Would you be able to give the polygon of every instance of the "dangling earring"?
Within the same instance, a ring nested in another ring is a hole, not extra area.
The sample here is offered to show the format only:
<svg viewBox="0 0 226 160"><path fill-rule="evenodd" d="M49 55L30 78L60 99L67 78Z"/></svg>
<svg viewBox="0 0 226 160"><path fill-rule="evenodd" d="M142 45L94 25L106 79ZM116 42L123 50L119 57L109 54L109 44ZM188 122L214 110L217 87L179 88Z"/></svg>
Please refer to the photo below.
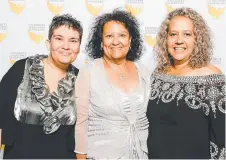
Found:
<svg viewBox="0 0 226 160"><path fill-rule="evenodd" d="M103 47L101 42L101 51L103 51Z"/></svg>
<svg viewBox="0 0 226 160"><path fill-rule="evenodd" d="M131 50L131 38L130 41L128 52Z"/></svg>
<svg viewBox="0 0 226 160"><path fill-rule="evenodd" d="M103 47L101 42L100 54L102 58L103 54L104 55L103 51Z"/></svg>
<svg viewBox="0 0 226 160"><path fill-rule="evenodd" d="M131 37L130 42L129 51L131 48L131 42L132 38Z"/></svg>

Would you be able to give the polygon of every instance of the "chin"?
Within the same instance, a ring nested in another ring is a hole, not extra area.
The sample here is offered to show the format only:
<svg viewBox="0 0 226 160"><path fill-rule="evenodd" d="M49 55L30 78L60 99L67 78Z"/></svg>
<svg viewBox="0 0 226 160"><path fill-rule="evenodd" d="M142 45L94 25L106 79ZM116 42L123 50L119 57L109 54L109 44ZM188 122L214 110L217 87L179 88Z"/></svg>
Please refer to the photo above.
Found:
<svg viewBox="0 0 226 160"><path fill-rule="evenodd" d="M115 59L123 59L127 57L123 55L122 55L113 55L112 58Z"/></svg>
<svg viewBox="0 0 226 160"><path fill-rule="evenodd" d="M187 56L186 55L182 55L176 54L171 56L174 58L172 59L180 61L181 60L185 59Z"/></svg>
<svg viewBox="0 0 226 160"><path fill-rule="evenodd" d="M174 52L170 55L175 59L179 59L177 60L182 59L183 59L190 56L191 54L192 53L184 52L179 53L181 52Z"/></svg>
<svg viewBox="0 0 226 160"><path fill-rule="evenodd" d="M118 59L119 60L125 58L121 56L117 56L119 57L113 57L113 59L117 60Z"/></svg>
<svg viewBox="0 0 226 160"><path fill-rule="evenodd" d="M61 60L59 61L62 65L63 64L67 65L72 63L74 61L68 60Z"/></svg>
<svg viewBox="0 0 226 160"><path fill-rule="evenodd" d="M183 61L185 59L183 58L172 58L176 61Z"/></svg>
<svg viewBox="0 0 226 160"><path fill-rule="evenodd" d="M68 56L63 57L59 58L59 61L66 63L73 63L71 62L75 61L76 57Z"/></svg>

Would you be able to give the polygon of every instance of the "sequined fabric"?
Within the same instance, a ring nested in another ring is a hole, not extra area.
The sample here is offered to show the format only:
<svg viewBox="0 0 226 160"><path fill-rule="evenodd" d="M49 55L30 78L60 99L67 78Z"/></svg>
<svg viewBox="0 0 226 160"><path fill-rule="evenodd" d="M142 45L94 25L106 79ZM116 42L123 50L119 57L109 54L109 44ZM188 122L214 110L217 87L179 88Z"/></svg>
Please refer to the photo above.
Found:
<svg viewBox="0 0 226 160"><path fill-rule="evenodd" d="M193 109L203 109L205 114L208 116L211 109L214 114L214 117L216 117L216 111L217 109L223 113L226 113L225 108L222 106L226 99L225 96L225 76L223 75L196 76L190 77L183 77L167 75L153 74L151 81L151 86L152 90L150 96L150 100L158 99L157 104L160 99L163 103L168 103L175 99L178 107L180 100L184 100L188 106Z"/></svg>

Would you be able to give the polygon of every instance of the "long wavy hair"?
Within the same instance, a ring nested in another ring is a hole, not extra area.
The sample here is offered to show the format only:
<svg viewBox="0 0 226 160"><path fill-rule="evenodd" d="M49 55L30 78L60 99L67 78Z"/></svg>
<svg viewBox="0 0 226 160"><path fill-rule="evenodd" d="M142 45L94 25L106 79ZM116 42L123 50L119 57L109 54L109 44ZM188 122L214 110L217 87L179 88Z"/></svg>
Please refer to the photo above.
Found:
<svg viewBox="0 0 226 160"><path fill-rule="evenodd" d="M173 61L170 58L167 47L167 39L169 24L171 20L172 19L176 16L183 16L188 18L193 22L194 28L194 33L196 37L195 40L195 45L193 51L190 56L188 65L192 68L200 68L205 66L209 64L213 51L213 47L211 37L211 32L205 21L199 13L198 13L194 10L190 8L178 8L171 12L162 23L156 38L157 42L154 48L155 57L157 61L157 66L155 70L157 72L167 72L168 68L173 65Z"/></svg>
<svg viewBox="0 0 226 160"><path fill-rule="evenodd" d="M124 25L125 27L128 31L131 38L131 41L130 48L125 59L133 61L139 59L142 54L143 48L143 40L142 40L139 28L139 24L136 18L129 13L118 9L114 9L112 13L106 13L95 18L94 22L91 27L89 35L88 42L85 48L87 53L88 53L89 57L94 58L94 59L103 57L103 51L101 46L102 38L103 28L106 23L110 21L116 21Z"/></svg>

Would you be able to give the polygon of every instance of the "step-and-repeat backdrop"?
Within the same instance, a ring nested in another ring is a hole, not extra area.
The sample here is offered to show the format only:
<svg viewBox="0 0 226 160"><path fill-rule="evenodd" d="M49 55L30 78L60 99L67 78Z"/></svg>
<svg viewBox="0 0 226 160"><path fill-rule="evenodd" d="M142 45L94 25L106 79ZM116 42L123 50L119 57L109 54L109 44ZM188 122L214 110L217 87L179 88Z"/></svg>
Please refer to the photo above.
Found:
<svg viewBox="0 0 226 160"><path fill-rule="evenodd" d="M74 65L79 68L86 62L88 57L86 56L84 47L86 43L89 32L89 27L95 17L103 13L111 11L115 8L122 8L132 13L140 21L140 27L145 44L146 51L140 60L151 70L153 70L155 66L155 62L152 50L156 42L156 35L160 24L164 19L167 13L179 7L189 7L193 8L201 14L207 22L213 33L214 50L214 54L211 62L218 67L225 73L225 40L226 34L225 27L226 15L225 17L226 0L1 0L0 3L0 79L13 64L16 61L25 57L38 54L48 54L45 43L47 36L49 24L54 15L66 13L70 13L82 22L84 29L84 34L81 46L81 51Z"/></svg>
<svg viewBox="0 0 226 160"><path fill-rule="evenodd" d="M214 46L214 54L212 59L212 63L219 67L225 72L225 33L225 16L226 0L1 0L0 3L0 79L12 65L16 60L37 54L48 54L45 43L47 36L49 24L54 15L66 13L70 13L82 22L84 29L84 36L82 42L80 55L74 63L75 66L79 68L86 62L87 58L84 47L87 41L89 31L89 27L95 17L103 13L108 12L115 8L122 8L131 12L139 21L146 48L145 52L141 59L141 60L146 66L152 70L155 66L155 63L152 50L156 42L155 38L160 24L168 13L176 8L185 6L193 8L201 14L207 22L213 32Z"/></svg>

